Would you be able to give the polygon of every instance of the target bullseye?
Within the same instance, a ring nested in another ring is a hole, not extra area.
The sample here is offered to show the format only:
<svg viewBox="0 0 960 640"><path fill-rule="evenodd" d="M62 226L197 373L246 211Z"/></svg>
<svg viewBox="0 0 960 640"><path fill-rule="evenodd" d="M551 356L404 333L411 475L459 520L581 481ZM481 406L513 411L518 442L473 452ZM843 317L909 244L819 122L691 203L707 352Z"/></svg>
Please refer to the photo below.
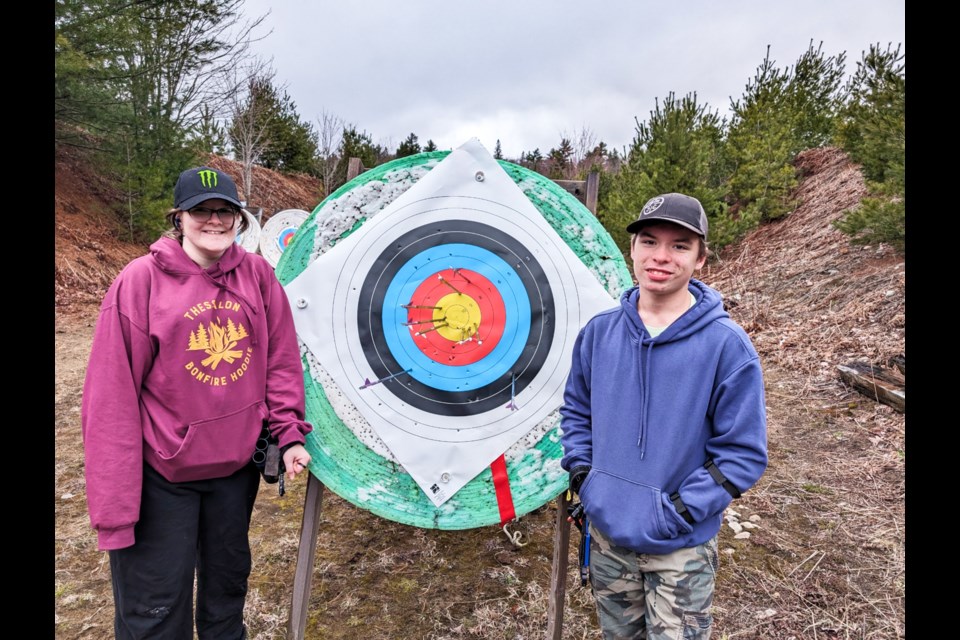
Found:
<svg viewBox="0 0 960 640"><path fill-rule="evenodd" d="M439 309L434 313L434 323L438 326L437 331L443 337L452 342L462 342L473 336L479 327L481 319L480 308L476 301L464 294L448 294L438 302Z"/></svg>
<svg viewBox="0 0 960 640"><path fill-rule="evenodd" d="M285 250L293 238L297 230L295 227L289 227L280 231L277 237L277 246L281 251Z"/></svg>

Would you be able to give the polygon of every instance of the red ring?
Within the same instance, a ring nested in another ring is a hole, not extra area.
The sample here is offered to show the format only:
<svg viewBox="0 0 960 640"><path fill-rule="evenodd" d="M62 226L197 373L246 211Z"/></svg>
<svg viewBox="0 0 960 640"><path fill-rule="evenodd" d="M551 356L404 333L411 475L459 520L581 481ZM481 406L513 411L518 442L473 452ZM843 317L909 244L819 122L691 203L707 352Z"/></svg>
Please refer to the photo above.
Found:
<svg viewBox="0 0 960 640"><path fill-rule="evenodd" d="M455 287L457 291L471 297L480 308L481 322L475 335L469 341L461 342L448 340L435 330L414 338L415 345L431 360L447 366L463 366L475 363L490 354L503 336L506 319L505 307L499 291L486 277L466 269L447 269L431 275L418 286L409 303L416 306L408 310L407 321L413 323L410 327L411 333L432 329L433 309L416 307L435 307L438 301L454 291L444 281Z"/></svg>

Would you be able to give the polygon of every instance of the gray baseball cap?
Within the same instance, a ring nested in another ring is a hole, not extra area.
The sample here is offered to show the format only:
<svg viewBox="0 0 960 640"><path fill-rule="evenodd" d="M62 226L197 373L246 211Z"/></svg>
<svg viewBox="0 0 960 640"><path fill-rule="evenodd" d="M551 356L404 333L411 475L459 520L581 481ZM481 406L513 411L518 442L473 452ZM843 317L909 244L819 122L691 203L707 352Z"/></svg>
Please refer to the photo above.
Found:
<svg viewBox="0 0 960 640"><path fill-rule="evenodd" d="M175 186L174 193L174 208L185 211L204 201L216 198L222 199L242 208L243 204L239 200L237 188L232 178L225 173L206 166L202 166L189 169L181 173Z"/></svg>
<svg viewBox="0 0 960 640"><path fill-rule="evenodd" d="M626 227L627 233L636 233L645 223L655 221L668 221L684 227L696 233L706 241L708 230L708 223L706 214L698 199L679 193L668 193L651 198L644 206L637 220Z"/></svg>

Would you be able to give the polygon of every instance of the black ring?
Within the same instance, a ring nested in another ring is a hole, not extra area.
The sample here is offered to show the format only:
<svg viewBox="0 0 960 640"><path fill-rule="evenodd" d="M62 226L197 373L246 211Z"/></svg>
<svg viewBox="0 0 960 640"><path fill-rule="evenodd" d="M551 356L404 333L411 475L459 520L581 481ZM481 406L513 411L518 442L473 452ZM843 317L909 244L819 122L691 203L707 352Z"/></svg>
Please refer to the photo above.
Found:
<svg viewBox="0 0 960 640"><path fill-rule="evenodd" d="M403 234L376 258L363 282L358 301L358 332L366 360L378 378L386 378L403 370L394 358L387 344L382 323L384 297L395 275L414 256L434 246L459 243L481 247L497 255L514 268L524 286L531 304L531 324L528 340L514 366L501 377L482 387L469 391L459 392L440 390L426 385L408 375L401 375L386 381L385 386L402 401L423 411L439 415L462 416L476 415L507 404L528 385L540 371L551 349L555 326L554 300L545 274L539 263L524 246L511 236L489 225L468 220L448 220L416 228Z"/></svg>

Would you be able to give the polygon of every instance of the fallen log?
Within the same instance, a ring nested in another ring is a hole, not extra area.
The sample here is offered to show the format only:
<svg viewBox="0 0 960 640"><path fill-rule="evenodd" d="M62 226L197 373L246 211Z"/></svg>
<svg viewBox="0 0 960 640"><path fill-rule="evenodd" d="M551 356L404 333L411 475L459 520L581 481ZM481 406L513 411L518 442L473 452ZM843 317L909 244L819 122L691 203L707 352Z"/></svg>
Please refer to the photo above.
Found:
<svg viewBox="0 0 960 640"><path fill-rule="evenodd" d="M837 368L843 380L859 392L876 400L892 407L901 413L905 413L905 382L904 377L895 371L883 369L865 362L853 362L846 365L838 365Z"/></svg>
<svg viewBox="0 0 960 640"><path fill-rule="evenodd" d="M903 353L890 357L887 363L891 367L895 366L899 371L899 372L905 376L905 357Z"/></svg>

